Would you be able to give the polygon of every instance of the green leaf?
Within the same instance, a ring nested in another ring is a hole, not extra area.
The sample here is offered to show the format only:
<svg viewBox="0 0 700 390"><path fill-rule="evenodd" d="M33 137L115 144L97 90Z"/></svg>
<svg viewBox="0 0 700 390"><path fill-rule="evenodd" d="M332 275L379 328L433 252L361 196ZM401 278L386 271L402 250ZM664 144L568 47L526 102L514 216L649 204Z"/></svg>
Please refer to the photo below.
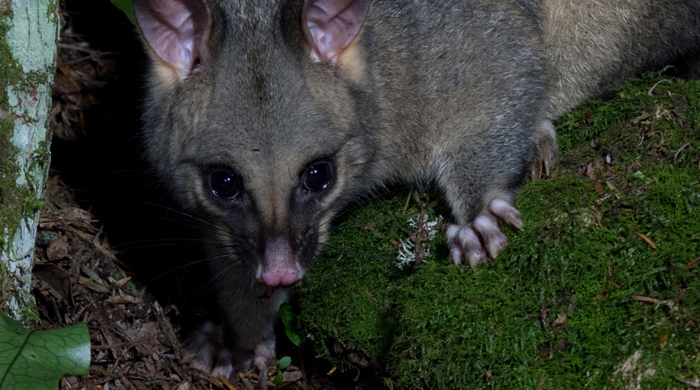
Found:
<svg viewBox="0 0 700 390"><path fill-rule="evenodd" d="M298 346L302 343L303 339L300 335L295 332L292 326L292 321L295 319L296 315L292 310L293 308L291 304L285 302L280 306L279 311L279 315L285 329L285 333L290 341L297 346Z"/></svg>
<svg viewBox="0 0 700 390"><path fill-rule="evenodd" d="M282 372L278 372L274 379L271 381L276 385L277 385L281 384L283 380L283 376Z"/></svg>
<svg viewBox="0 0 700 390"><path fill-rule="evenodd" d="M284 370L285 369L290 365L292 360L291 357L287 356L283 356L279 361L279 365L278 366L280 370Z"/></svg>
<svg viewBox="0 0 700 390"><path fill-rule="evenodd" d="M279 311L279 315L282 322L285 326L285 328L289 327L296 316L294 312L293 313L293 308L291 304L285 302L280 305Z"/></svg>
<svg viewBox="0 0 700 390"><path fill-rule="evenodd" d="M83 375L87 374L90 358L90 336L86 325L81 323L58 329L43 331L27 329L20 323L10 318L0 314L0 390L19 390L30 389L37 390L50 389L55 390L62 375Z"/></svg>
<svg viewBox="0 0 700 390"><path fill-rule="evenodd" d="M136 24L136 20L134 12L132 5L132 0L110 0L112 4L122 11L135 26Z"/></svg>
<svg viewBox="0 0 700 390"><path fill-rule="evenodd" d="M285 326L285 333L288 338L294 345L299 346L300 346L303 341L303 338L298 334L296 332Z"/></svg>

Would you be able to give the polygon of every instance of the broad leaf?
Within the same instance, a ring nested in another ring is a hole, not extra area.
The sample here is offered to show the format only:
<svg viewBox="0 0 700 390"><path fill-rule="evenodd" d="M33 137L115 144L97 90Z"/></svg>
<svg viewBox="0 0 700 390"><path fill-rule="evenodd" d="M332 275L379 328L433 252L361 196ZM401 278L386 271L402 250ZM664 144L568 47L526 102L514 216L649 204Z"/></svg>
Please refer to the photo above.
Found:
<svg viewBox="0 0 700 390"><path fill-rule="evenodd" d="M122 11L135 26L136 22L134 11L132 5L132 0L110 0L112 4Z"/></svg>
<svg viewBox="0 0 700 390"><path fill-rule="evenodd" d="M58 387L58 382L63 375L86 375L90 361L90 337L86 324L80 323L62 328L45 331L27 329L21 323L0 314L0 390L24 390L28 389L37 390L49 389L53 390Z"/></svg>

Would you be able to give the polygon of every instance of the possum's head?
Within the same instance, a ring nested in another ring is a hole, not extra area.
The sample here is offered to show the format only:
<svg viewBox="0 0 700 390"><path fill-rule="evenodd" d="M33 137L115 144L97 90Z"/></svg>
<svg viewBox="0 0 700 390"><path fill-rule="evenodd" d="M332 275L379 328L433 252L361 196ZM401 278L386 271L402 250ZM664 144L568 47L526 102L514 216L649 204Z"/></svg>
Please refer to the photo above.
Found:
<svg viewBox="0 0 700 390"><path fill-rule="evenodd" d="M152 60L145 114L147 155L158 175L185 208L216 225L214 237L228 248L232 261L242 262L250 276L270 286L289 285L300 278L318 251L334 214L367 185L369 165L373 151L370 128L373 114L367 107L367 97L352 86L360 82L361 63L357 48L351 50L368 10L368 0L230 1L179 0L134 0L134 7L142 36Z"/></svg>

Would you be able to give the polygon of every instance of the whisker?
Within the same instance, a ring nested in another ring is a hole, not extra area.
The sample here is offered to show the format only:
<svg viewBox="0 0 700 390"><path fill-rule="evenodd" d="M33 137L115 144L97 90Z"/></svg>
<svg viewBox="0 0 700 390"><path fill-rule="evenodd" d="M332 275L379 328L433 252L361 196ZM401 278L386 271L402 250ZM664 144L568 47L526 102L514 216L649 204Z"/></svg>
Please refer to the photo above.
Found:
<svg viewBox="0 0 700 390"><path fill-rule="evenodd" d="M126 200L144 205L153 206L162 210L173 213L190 221L196 222L205 226L213 228L226 233L229 233L224 229L203 219L194 216L188 213L166 206L156 203L143 200L138 200L123 196L94 191L84 190L74 190L77 192L89 193L111 197L122 200ZM115 210L132 212L140 215L144 215L175 223L192 228L195 227L181 220L152 213L129 208L121 207L110 204L103 204L102 207L109 208Z"/></svg>
<svg viewBox="0 0 700 390"><path fill-rule="evenodd" d="M229 262L231 263L225 265L225 267L219 270L217 271L219 271L216 275L212 275L208 282L203 285L197 293L198 295L202 293L212 284L220 278L224 277L230 269L237 265L237 264L240 260L236 259L235 261Z"/></svg>
<svg viewBox="0 0 700 390"><path fill-rule="evenodd" d="M213 240L193 238L166 238L162 239L155 239L136 241L122 244L112 245L111 248L118 251L125 251L153 247L165 247L188 246L193 246L198 245L198 247L209 248L222 248L230 245L230 243L226 241L214 242Z"/></svg>
<svg viewBox="0 0 700 390"><path fill-rule="evenodd" d="M146 285L150 284L159 279L167 275L182 269L195 265L215 260L218 260L230 257L235 253L230 252L219 255L204 258L193 261L187 263L173 268L160 274L146 283Z"/></svg>

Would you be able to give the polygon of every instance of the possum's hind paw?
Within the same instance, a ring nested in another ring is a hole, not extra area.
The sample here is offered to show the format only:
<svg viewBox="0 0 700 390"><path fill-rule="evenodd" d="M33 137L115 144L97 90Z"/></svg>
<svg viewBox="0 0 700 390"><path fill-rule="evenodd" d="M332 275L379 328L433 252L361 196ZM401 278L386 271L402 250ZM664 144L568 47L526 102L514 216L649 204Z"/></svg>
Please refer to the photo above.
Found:
<svg viewBox="0 0 700 390"><path fill-rule="evenodd" d="M499 219L518 229L522 229L523 223L519 212L510 201L499 198L495 198L490 204L488 209L480 214L471 225L467 226L450 225L447 230L447 238L450 248L451 256L455 264L467 263L472 267L481 262L486 262L488 258L495 258L498 252L506 246L507 240L505 236L501 231L498 224Z"/></svg>
<svg viewBox="0 0 700 390"><path fill-rule="evenodd" d="M224 343L222 327L211 322L207 322L192 334L185 349L184 361L191 363L194 368L210 373L214 378L220 375L229 380L235 372L253 367L257 370L259 377L258 389L267 389L267 361L274 358L274 342L260 343L255 347L255 351L248 352L236 351L227 348Z"/></svg>

